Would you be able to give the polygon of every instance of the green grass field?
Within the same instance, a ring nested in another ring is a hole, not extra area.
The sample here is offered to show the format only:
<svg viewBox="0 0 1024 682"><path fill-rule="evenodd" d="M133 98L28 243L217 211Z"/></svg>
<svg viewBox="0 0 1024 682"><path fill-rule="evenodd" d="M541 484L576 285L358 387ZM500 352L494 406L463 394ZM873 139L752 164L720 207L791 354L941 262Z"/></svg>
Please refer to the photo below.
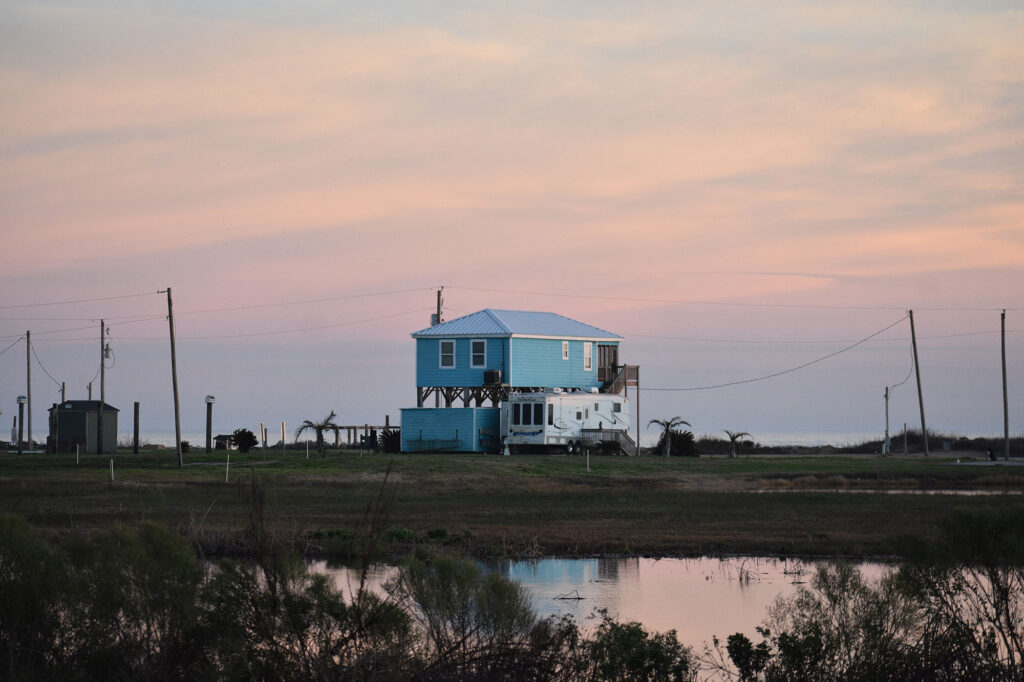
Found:
<svg viewBox="0 0 1024 682"><path fill-rule="evenodd" d="M955 507L1007 508L1024 505L1024 466L976 461L957 465L954 457L881 457L869 455L709 457L694 458L628 457L590 457L590 473L583 457L468 455L464 454L386 455L330 450L325 459L304 453L232 454L229 482L225 482L224 453L185 456L187 466L179 469L173 452L113 455L115 482L109 481L109 456L46 455L0 454L0 513L19 514L50 537L89 533L118 522L158 521L183 532L206 554L247 553L252 502L251 481L256 476L264 493L263 517L268 530L285 543L312 556L332 553L330 538L354 533L369 504L377 497L389 467L388 485L394 496L387 521L398 552L412 542L446 542L468 553L527 556L626 553L665 555L720 553L877 556L896 555L905 537L935 538L942 519Z"/></svg>

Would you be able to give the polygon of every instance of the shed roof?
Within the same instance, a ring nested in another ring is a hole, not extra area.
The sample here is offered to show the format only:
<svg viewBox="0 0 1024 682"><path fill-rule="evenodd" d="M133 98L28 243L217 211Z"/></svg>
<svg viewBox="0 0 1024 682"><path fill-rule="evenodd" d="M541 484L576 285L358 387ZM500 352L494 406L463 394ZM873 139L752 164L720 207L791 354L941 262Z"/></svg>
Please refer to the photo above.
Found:
<svg viewBox="0 0 1024 682"><path fill-rule="evenodd" d="M99 410L100 401L96 400L68 400L64 402L55 404L48 410L60 409L66 411L83 411L90 412ZM112 406L104 402L103 409L106 412L119 412L119 409Z"/></svg>
<svg viewBox="0 0 1024 682"><path fill-rule="evenodd" d="M604 330L555 313L529 311L497 310L489 308L411 333L413 338L487 336L527 336L557 338L576 338L616 340L622 337Z"/></svg>

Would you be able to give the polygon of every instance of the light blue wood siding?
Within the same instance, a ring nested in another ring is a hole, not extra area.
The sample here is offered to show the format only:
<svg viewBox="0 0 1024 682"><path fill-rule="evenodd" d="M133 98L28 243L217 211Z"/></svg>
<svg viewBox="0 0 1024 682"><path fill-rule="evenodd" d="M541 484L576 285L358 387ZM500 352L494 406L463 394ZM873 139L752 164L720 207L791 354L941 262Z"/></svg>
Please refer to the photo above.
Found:
<svg viewBox="0 0 1024 682"><path fill-rule="evenodd" d="M461 387L483 386L484 371L494 369L501 370L505 382L508 355L509 338L494 338L476 339L486 341L486 363L484 367L477 368L471 367L471 338L455 338L455 368L440 368L440 341L445 339L422 338L416 340L416 386Z"/></svg>
<svg viewBox="0 0 1024 682"><path fill-rule="evenodd" d="M597 369L598 358L597 343L593 341L593 365L590 371L584 371L584 340L569 340L569 359L562 360L562 339L506 338L486 338L486 367L471 368L471 338L455 338L455 368L440 368L440 339L422 338L416 340L416 386L471 387L484 385L484 371L494 369L502 371L502 382L515 387L557 387L587 389L600 386ZM619 344L602 342L608 345Z"/></svg>
<svg viewBox="0 0 1024 682"><path fill-rule="evenodd" d="M477 452L496 451L496 439L498 435L500 409L496 408L406 408L401 410L402 452L412 452L442 449L446 451Z"/></svg>
<svg viewBox="0 0 1024 682"><path fill-rule="evenodd" d="M512 386L527 387L555 387L587 389L600 386L597 369L598 355L596 342L593 342L593 362L591 371L584 371L584 340L569 340L569 359L562 360L562 340L548 339L512 338L510 342L511 350L508 381Z"/></svg>

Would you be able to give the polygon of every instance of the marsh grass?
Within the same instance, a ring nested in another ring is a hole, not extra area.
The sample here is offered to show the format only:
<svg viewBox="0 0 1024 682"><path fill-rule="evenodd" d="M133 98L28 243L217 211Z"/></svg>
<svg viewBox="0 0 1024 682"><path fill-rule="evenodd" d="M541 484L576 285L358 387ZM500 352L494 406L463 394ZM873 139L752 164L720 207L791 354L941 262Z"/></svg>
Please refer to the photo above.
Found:
<svg viewBox="0 0 1024 682"><path fill-rule="evenodd" d="M394 496L387 525L380 532L383 553L402 554L421 544L442 544L453 551L480 555L535 556L633 552L652 555L688 555L708 553L889 555L896 552L896 538L906 535L934 536L936 519L954 504L993 507L1021 505L1020 497L998 496L978 499L857 492L887 490L1024 490L1024 470L994 466L952 466L954 458L850 456L758 456L685 458L592 456L589 474L581 457L463 455L358 455L358 451L328 451L324 459L295 454L267 456L256 450L247 455L231 452L231 483L224 484L224 453L186 458L187 466L178 469L172 453L115 454L116 483L109 483L109 457L82 456L77 466L73 455L0 455L0 512L22 514L40 531L53 537L97 533L117 522L157 521L180 531L204 555L243 555L251 551L243 531L249 525L247 500L241 491L255 475L264 485L265 528L282 543L309 556L343 556L361 551L342 536L318 537L310 532L334 529L355 534L386 477ZM385 537L387 528L402 529L401 536ZM431 529L445 529L445 538L430 537ZM787 490L785 495L758 494L765 490Z"/></svg>

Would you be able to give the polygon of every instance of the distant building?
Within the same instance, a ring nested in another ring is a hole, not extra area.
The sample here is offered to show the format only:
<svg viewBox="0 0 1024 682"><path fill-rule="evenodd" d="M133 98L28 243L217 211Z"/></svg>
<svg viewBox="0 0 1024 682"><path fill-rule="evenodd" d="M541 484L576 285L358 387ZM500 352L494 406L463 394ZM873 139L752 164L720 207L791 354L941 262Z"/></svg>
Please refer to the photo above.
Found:
<svg viewBox="0 0 1024 682"><path fill-rule="evenodd" d="M618 364L620 336L555 313L486 309L412 333L416 343L416 408L402 409L402 451L499 451L499 404L508 399L509 392L536 391L558 388L569 391L621 392L627 384L634 385L636 372Z"/></svg>
<svg viewBox="0 0 1024 682"><path fill-rule="evenodd" d="M77 446L82 454L91 454L96 452L98 414L101 402L90 400L70 400L63 403L53 405L49 410L49 434L47 442L48 450L54 452L74 452ZM115 452L117 445L117 427L118 409L103 402L103 452Z"/></svg>

